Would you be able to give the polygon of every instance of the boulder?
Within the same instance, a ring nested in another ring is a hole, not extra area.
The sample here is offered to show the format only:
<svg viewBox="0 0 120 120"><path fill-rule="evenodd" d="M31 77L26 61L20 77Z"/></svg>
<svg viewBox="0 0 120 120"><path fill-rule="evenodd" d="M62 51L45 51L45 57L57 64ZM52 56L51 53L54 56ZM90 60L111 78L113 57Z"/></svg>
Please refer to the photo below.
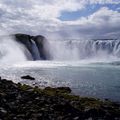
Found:
<svg viewBox="0 0 120 120"><path fill-rule="evenodd" d="M31 75L25 75L27 76L22 76L21 79L26 79L31 80L35 80L35 78L30 76Z"/></svg>

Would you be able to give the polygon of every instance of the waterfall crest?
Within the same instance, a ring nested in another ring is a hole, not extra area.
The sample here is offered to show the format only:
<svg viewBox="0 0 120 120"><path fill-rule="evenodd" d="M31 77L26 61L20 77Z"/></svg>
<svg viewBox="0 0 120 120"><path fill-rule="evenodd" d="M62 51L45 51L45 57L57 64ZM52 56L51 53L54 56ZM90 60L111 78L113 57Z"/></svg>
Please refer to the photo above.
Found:
<svg viewBox="0 0 120 120"><path fill-rule="evenodd" d="M53 60L75 60L92 59L96 59L94 58L101 59L116 58L120 58L120 40L114 40L110 39L110 40L108 39L102 40L98 39L100 40L70 40L54 41L50 41L50 47L49 47L51 55L52 55Z"/></svg>
<svg viewBox="0 0 120 120"><path fill-rule="evenodd" d="M100 60L104 59L105 60L119 59L120 57L120 39L112 40L114 39L108 39L84 40L60 40L51 40L47 39L43 36L40 35L36 36L32 36L24 34L16 34L14 39L11 37L1 37L0 52L0 62L16 62L28 60L48 60L67 61L72 61L89 60L91 59L96 60L94 59Z"/></svg>

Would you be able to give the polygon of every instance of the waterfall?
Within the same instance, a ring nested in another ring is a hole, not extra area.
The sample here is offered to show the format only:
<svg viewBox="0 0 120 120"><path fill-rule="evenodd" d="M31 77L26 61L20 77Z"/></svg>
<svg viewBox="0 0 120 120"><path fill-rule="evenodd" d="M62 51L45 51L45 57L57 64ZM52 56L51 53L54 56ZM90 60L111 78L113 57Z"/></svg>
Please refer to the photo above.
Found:
<svg viewBox="0 0 120 120"><path fill-rule="evenodd" d="M24 50L25 50L20 44L15 41L14 40L12 37L8 36L7 37L5 36L3 37L1 37L0 40L0 63L6 63L6 64L18 62L22 61L26 61L27 60L27 56L24 54Z"/></svg>
<svg viewBox="0 0 120 120"><path fill-rule="evenodd" d="M120 58L120 40L102 40L98 39L100 40L60 40L62 41L53 40L49 41L50 47L49 45L50 53L51 55L53 60L75 60L92 59L105 59Z"/></svg>
<svg viewBox="0 0 120 120"><path fill-rule="evenodd" d="M34 40L31 39L31 48L32 46L31 50L32 48L33 59L36 60L40 60L41 59L40 56L38 48Z"/></svg>
<svg viewBox="0 0 120 120"><path fill-rule="evenodd" d="M87 40L63 40L52 40L46 39L42 36L33 36L22 34L18 34L16 39L15 40L11 37L1 37L0 50L0 63L15 62L30 60L50 60L65 61L69 61L92 60L111 60L120 58L120 40L105 39Z"/></svg>

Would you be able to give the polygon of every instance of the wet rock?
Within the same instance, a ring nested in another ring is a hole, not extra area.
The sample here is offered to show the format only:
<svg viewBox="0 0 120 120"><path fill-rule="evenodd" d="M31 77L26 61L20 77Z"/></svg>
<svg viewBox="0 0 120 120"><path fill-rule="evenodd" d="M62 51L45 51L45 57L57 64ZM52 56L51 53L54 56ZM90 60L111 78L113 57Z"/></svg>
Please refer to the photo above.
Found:
<svg viewBox="0 0 120 120"><path fill-rule="evenodd" d="M68 87L58 87L57 89L63 92L67 93L71 93L71 89Z"/></svg>
<svg viewBox="0 0 120 120"><path fill-rule="evenodd" d="M91 108L92 109L88 108L90 109L85 110L85 116L89 118L89 117L96 118L96 117L100 118L104 118L104 117L106 113L105 111L101 109Z"/></svg>
<svg viewBox="0 0 120 120"><path fill-rule="evenodd" d="M24 45L27 50L25 51L24 51L26 55L29 60L41 60L39 59L47 60L51 58L51 56L49 52L46 48L45 46L46 42L46 38L45 37L41 35L33 36L25 34L14 34L16 35L12 35L14 36L16 41L19 43ZM36 47L37 50L38 48L38 52L35 52L35 49L33 49L33 43Z"/></svg>
<svg viewBox="0 0 120 120"><path fill-rule="evenodd" d="M72 90L68 87L62 87L54 88L48 87L44 89L40 89L39 87L33 87L23 84L16 84L11 81L8 81L4 79L5 80L0 80L0 119L3 120L120 120L120 106L118 103L114 103L110 101L101 101L97 99L91 98L83 98L73 95L69 94Z"/></svg>
<svg viewBox="0 0 120 120"><path fill-rule="evenodd" d="M79 117L75 117L74 120L79 120Z"/></svg>
<svg viewBox="0 0 120 120"><path fill-rule="evenodd" d="M57 92L62 93L71 93L71 89L68 87L60 87L54 88L50 87L46 87L45 90L47 91L51 91L55 92L59 93Z"/></svg>
<svg viewBox="0 0 120 120"><path fill-rule="evenodd" d="M25 75L27 76L22 76L21 79L26 79L31 80L35 80L35 78L30 76L31 75Z"/></svg>
<svg viewBox="0 0 120 120"><path fill-rule="evenodd" d="M0 107L0 112L4 114L8 113L7 112L4 108Z"/></svg>

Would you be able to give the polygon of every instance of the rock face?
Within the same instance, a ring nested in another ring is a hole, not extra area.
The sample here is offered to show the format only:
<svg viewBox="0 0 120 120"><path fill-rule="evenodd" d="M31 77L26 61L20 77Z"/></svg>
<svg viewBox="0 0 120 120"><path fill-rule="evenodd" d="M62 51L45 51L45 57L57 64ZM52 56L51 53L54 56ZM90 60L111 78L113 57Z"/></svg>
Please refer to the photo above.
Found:
<svg viewBox="0 0 120 120"><path fill-rule="evenodd" d="M1 79L0 82L0 120L120 120L120 104L111 102L109 100L105 101L102 101L98 99L92 98L86 98L73 95L69 94L71 92L70 88L66 87L52 88L39 89L38 87L33 87L26 85L16 84L11 81L9 81Z"/></svg>
<svg viewBox="0 0 120 120"><path fill-rule="evenodd" d="M24 45L30 53L34 61L35 60L41 60L39 59L45 60L50 59L48 54L47 49L45 46L46 38L44 36L40 35L36 36L32 36L25 34L15 34L15 37L16 41Z"/></svg>

